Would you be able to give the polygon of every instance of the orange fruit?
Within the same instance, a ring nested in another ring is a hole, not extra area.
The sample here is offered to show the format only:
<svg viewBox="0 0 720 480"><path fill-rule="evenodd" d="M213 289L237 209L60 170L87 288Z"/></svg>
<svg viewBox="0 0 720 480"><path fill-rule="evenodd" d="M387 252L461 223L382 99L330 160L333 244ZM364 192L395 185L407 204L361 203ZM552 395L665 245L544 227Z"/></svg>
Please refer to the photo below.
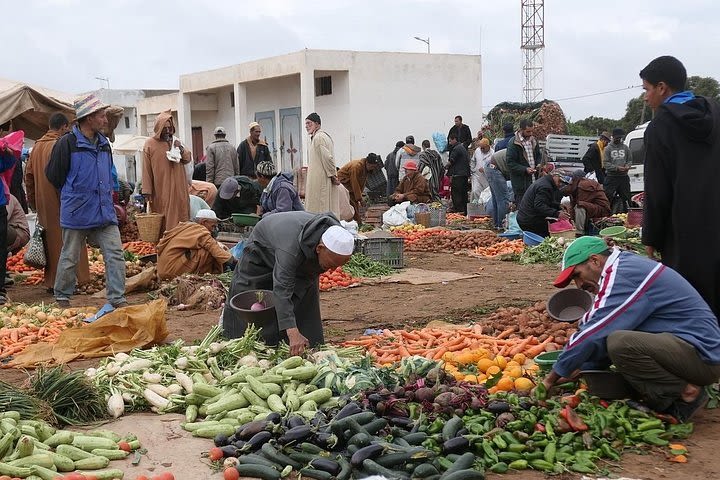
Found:
<svg viewBox="0 0 720 480"><path fill-rule="evenodd" d="M521 365L523 365L526 361L527 359L525 355L521 353L517 353L519 354L514 355L512 360L516 362Z"/></svg>
<svg viewBox="0 0 720 480"><path fill-rule="evenodd" d="M513 378L517 378L522 377L522 368L519 366L509 366L503 371L505 375Z"/></svg>
<svg viewBox="0 0 720 480"><path fill-rule="evenodd" d="M497 355L495 359L495 363L501 368L499 369L504 369L507 365L507 361L505 357L501 355Z"/></svg>
<svg viewBox="0 0 720 480"><path fill-rule="evenodd" d="M529 379L524 377L519 377L514 382L514 388L519 391L525 392L531 390L534 386L533 382Z"/></svg>
<svg viewBox="0 0 720 480"><path fill-rule="evenodd" d="M504 391L508 391L512 390L515 386L513 379L508 377L504 377L500 379L496 385L498 389L499 390Z"/></svg>
<svg viewBox="0 0 720 480"><path fill-rule="evenodd" d="M492 376L496 375L501 372L501 370L499 366L495 365L490 365L485 372L488 376Z"/></svg>
<svg viewBox="0 0 720 480"><path fill-rule="evenodd" d="M477 365L478 370L484 373L488 372L487 371L490 367L495 365L493 361L493 360L490 359L485 357L478 360L476 365Z"/></svg>
<svg viewBox="0 0 720 480"><path fill-rule="evenodd" d="M477 375L471 374L467 374L469 375L465 375L464 380L465 382L478 383L478 379Z"/></svg>

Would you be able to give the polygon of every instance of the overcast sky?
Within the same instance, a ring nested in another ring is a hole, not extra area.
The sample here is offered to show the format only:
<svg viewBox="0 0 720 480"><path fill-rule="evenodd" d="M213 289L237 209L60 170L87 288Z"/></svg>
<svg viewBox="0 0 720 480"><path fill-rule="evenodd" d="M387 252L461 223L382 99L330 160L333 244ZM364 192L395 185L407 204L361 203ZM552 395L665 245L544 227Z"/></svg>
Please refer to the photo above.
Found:
<svg viewBox="0 0 720 480"><path fill-rule="evenodd" d="M499 102L521 100L520 0L380 0L302 0L211 1L189 0L114 0L110 2L85 0L25 0L4 3L3 35L6 55L0 76L75 94L105 85L94 77L109 77L111 88L177 88L179 74L191 73L309 48L413 52L425 52L426 46L412 37L430 37L432 53L483 54L483 114ZM559 100L567 116L576 121L591 115L621 118L628 100L642 92L640 88L574 99L563 99L641 85L637 72L656 56L670 54L681 59L691 75L720 77L716 48L720 43L720 3L710 0L686 0L680 3L663 0L547 0L545 10L544 97Z"/></svg>

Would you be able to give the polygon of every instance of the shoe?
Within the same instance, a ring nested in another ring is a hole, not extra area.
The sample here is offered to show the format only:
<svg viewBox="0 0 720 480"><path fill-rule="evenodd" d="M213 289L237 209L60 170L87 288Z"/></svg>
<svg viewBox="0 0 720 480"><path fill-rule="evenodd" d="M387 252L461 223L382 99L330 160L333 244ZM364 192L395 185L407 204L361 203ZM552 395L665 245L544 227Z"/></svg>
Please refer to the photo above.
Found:
<svg viewBox="0 0 720 480"><path fill-rule="evenodd" d="M50 294L54 294L54 288L46 288L46 293Z"/></svg>
<svg viewBox="0 0 720 480"><path fill-rule="evenodd" d="M93 316L85 319L84 322L88 323L92 323L98 320L105 315L115 310L115 307L108 303L107 303Z"/></svg>
<svg viewBox="0 0 720 480"><path fill-rule="evenodd" d="M693 402L685 402L681 400L675 401L667 412L675 417L680 423L685 423L691 420L694 415L703 408L704 408L708 401L709 397L703 386L698 396Z"/></svg>
<svg viewBox="0 0 720 480"><path fill-rule="evenodd" d="M123 302L113 306L115 307L113 308L117 309L127 307L129 306L129 303L127 302Z"/></svg>
<svg viewBox="0 0 720 480"><path fill-rule="evenodd" d="M70 300L66 299L60 299L56 300L58 307L65 309L70 308L71 306Z"/></svg>

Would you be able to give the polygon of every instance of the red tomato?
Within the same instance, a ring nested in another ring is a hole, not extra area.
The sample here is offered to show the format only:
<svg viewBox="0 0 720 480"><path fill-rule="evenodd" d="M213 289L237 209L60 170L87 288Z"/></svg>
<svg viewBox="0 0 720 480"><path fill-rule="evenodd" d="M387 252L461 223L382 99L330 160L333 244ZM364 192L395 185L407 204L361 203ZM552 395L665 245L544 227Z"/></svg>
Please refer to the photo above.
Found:
<svg viewBox="0 0 720 480"><path fill-rule="evenodd" d="M224 456L223 452L220 448L216 447L214 447L209 450L209 454L208 455L210 460L215 461L222 459Z"/></svg>
<svg viewBox="0 0 720 480"><path fill-rule="evenodd" d="M239 478L239 474L238 470L234 467L229 467L224 470L223 475L224 480L238 480Z"/></svg>
<svg viewBox="0 0 720 480"><path fill-rule="evenodd" d="M118 443L118 445L119 449L127 452L131 452L131 447L128 442L124 441L122 441Z"/></svg>

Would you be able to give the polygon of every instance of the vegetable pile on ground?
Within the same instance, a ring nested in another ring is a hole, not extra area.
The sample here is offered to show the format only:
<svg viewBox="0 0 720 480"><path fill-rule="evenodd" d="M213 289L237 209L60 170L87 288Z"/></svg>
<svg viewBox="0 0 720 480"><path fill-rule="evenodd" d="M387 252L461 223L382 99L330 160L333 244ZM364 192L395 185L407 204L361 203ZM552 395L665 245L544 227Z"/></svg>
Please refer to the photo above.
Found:
<svg viewBox="0 0 720 480"><path fill-rule="evenodd" d="M547 237L537 246L527 247L517 256L512 258L521 264L532 264L541 263L555 265L560 264L566 247L571 242L561 237Z"/></svg>
<svg viewBox="0 0 720 480"><path fill-rule="evenodd" d="M338 267L338 268L324 272L320 275L319 280L320 291L327 291L339 288L346 288L360 283L360 278L355 278L350 274L344 271L343 267Z"/></svg>
<svg viewBox="0 0 720 480"><path fill-rule="evenodd" d="M147 255L156 254L156 249L154 244L149 242L141 241L134 241L125 243L124 243L122 247L124 251L130 252L140 257Z"/></svg>
<svg viewBox="0 0 720 480"><path fill-rule="evenodd" d="M392 226L389 230L397 236L404 236L404 234L415 231L425 230L423 229L427 228L423 225L419 224L406 223L406 224L399 226Z"/></svg>
<svg viewBox="0 0 720 480"><path fill-rule="evenodd" d="M496 234L492 232L482 230L474 231L454 231L438 228L434 228L414 232L409 236L405 238L404 246L406 251L423 252L455 252L465 250L472 250L479 247L486 247L491 245L500 241Z"/></svg>
<svg viewBox="0 0 720 480"><path fill-rule="evenodd" d="M559 349L566 343L567 339L576 329L575 324L555 321L548 316L545 302L539 302L526 308L510 307L502 307L483 319L480 325L482 334L498 337L523 338L534 336L542 343L546 343L545 350L550 351Z"/></svg>
<svg viewBox="0 0 720 480"><path fill-rule="evenodd" d="M353 254L350 260L346 264L342 266L342 271L353 277L358 278L370 278L390 275L394 273L394 269L380 262L375 261L363 254Z"/></svg>
<svg viewBox="0 0 720 480"><path fill-rule="evenodd" d="M6 304L0 308L0 361L8 361L11 356L22 352L31 344L42 342L55 343L63 330L84 325L83 320L93 315L97 309L91 308L76 309L78 308L62 309L41 303L37 305L15 304Z"/></svg>
<svg viewBox="0 0 720 480"><path fill-rule="evenodd" d="M27 272L31 272L37 269L29 266L24 263L24 257L28 247L23 247L16 254L7 256L6 268L8 272L20 273Z"/></svg>
<svg viewBox="0 0 720 480"><path fill-rule="evenodd" d="M219 275L206 274L204 275L185 274L163 283L159 289L158 294L166 298L169 305L181 310L195 309L206 310L215 310L221 308L224 304L228 295L229 276L225 274Z"/></svg>
<svg viewBox="0 0 720 480"><path fill-rule="evenodd" d="M344 346L362 346L381 365L391 364L407 357L418 355L428 359L441 360L447 352L465 352L483 349L495 356L523 354L530 359L545 351L557 349L557 345L552 342L553 338L547 335L541 340L534 336L519 339L514 329L509 328L497 335L486 334L482 325L477 324L472 326L457 328L426 328L414 330L383 330L376 334L362 336L358 339L344 342Z"/></svg>
<svg viewBox="0 0 720 480"><path fill-rule="evenodd" d="M642 243L640 237L640 228L628 228L623 238L612 238L608 239L608 243L613 246L617 246L618 248L640 254L645 254L645 247Z"/></svg>
<svg viewBox="0 0 720 480"><path fill-rule="evenodd" d="M450 223L451 222L459 222L466 221L467 217L464 215L460 213L448 213L446 216L446 222Z"/></svg>
<svg viewBox="0 0 720 480"><path fill-rule="evenodd" d="M500 256L520 254L525 248L525 243L519 239L517 240L503 240L487 247L478 247L473 250L474 254L482 257L495 258Z"/></svg>

